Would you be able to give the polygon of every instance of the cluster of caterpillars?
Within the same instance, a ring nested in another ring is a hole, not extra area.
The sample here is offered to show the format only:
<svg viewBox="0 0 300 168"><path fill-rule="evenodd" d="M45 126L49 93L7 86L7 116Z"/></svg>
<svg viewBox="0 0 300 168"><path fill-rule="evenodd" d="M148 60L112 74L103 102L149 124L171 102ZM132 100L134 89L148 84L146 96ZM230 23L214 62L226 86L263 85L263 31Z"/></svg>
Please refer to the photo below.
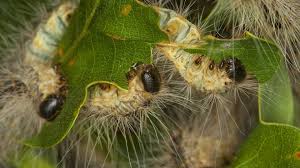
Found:
<svg viewBox="0 0 300 168"><path fill-rule="evenodd" d="M41 26L31 43L26 53L25 62L33 67L38 73L40 78L39 83L40 91L43 95L40 107L40 116L49 121L53 120L60 110L63 104L64 94L59 93L62 89L61 78L59 74L55 72L51 61L55 54L56 47L67 26L71 16L77 7L72 3L64 3L51 15L45 25ZM247 74L243 65L238 59L234 58L225 59L218 64L214 63L214 61L202 55L194 55L186 52L178 46L171 46L158 43L157 47L160 52L162 52L166 59L172 62L178 71L188 84L198 90L206 92L220 93L224 92L234 84L241 82L245 79ZM145 106L146 102L151 101L151 95L160 91L160 84L162 80L155 65L147 65L139 63L130 69L127 75L128 83L129 87L128 91L122 91L111 84L100 84L92 89L90 104L101 108L105 111L115 111L111 109L119 109L120 114L124 111L130 112ZM171 10L162 8L154 7L160 16L160 28L168 35L171 42L177 45L186 45L201 44L201 31L197 27L175 12Z"/></svg>
<svg viewBox="0 0 300 168"><path fill-rule="evenodd" d="M160 17L159 26L169 37L170 42L157 44L155 49L163 55L164 59L172 63L176 72L171 73L179 73L186 83L188 85L201 92L217 94L221 94L229 90L232 86L242 82L246 79L247 75L245 68L240 60L233 58L227 58L218 63L203 55L191 54L183 50L180 46L185 46L201 44L202 34L198 27L188 21L183 17L171 10L157 7L153 7ZM45 23L39 27L35 36L26 48L24 62L27 66L31 66L38 76L36 83L38 87L39 107L38 112L39 116L49 122L53 121L59 114L63 107L66 96L68 93L68 81L61 75L59 65L53 65L53 59L57 51L58 44L69 24L70 19L78 4L74 3L67 2L62 4L53 12ZM88 99L85 106L92 109L90 111L96 114L108 113L112 116L122 116L130 119L131 114L142 113L153 107L152 103L156 97L165 92L168 85L168 80L160 73L161 68L154 64L146 64L139 62L133 64L125 75L128 81L128 90L122 90L110 83L102 83L93 85L89 89ZM13 85L12 89L25 86L17 81L12 81Z"/></svg>

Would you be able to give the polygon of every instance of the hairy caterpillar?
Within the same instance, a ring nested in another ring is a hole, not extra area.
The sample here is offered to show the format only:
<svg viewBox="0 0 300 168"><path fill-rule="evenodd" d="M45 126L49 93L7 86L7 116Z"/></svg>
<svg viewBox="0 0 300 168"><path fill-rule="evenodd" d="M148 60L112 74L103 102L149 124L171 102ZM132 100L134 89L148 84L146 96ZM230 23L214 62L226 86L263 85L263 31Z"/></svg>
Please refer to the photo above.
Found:
<svg viewBox="0 0 300 168"><path fill-rule="evenodd" d="M25 42L24 50L18 54L14 53L2 59L5 61L1 66L0 96L1 132L3 142L0 145L2 152L0 158L2 164L9 161L9 156L18 155L18 151L22 150L22 144L20 141L26 137L30 137L38 132L45 120L52 120L57 114L62 101L60 97L57 93L62 90L63 84L60 76L52 65L50 58L55 51L55 47L66 29L62 24L67 25L69 16L75 9L73 4L68 2L63 4L55 10L52 13L46 23L40 24L37 33L33 39ZM57 100L61 101L58 104ZM55 36L58 40L54 39Z"/></svg>
<svg viewBox="0 0 300 168"><path fill-rule="evenodd" d="M177 82L176 84L181 88L186 88L187 96L191 97L192 90L199 92L194 95L197 97L202 97L201 94L210 99L207 103L211 105L209 102L213 102L219 98L228 98L228 94L237 94L240 92L244 93L256 91L257 83L253 77L247 73L242 62L235 58L224 59L218 64L204 55L199 55L191 54L177 47L170 45L159 44L156 49L156 53L157 61L162 63L166 68L169 73L167 78L170 79L170 83L173 83L180 78L183 78L185 82ZM157 9L161 16L160 25L161 29L167 33L171 41L177 45L193 45L202 43L201 39L203 36L202 30L188 21L182 16L171 10L160 8ZM171 67L173 63L174 67Z"/></svg>
<svg viewBox="0 0 300 168"><path fill-rule="evenodd" d="M284 56L286 65L289 72L289 77L292 82L292 84L294 95L294 102L298 102L299 96L297 93L299 89L299 77L300 75L299 70L300 60L299 56L300 22L299 16L300 6L300 2L296 0L276 0L272 1L268 0L260 0L256 1L252 0L218 0L216 4L216 8L208 19L210 23L213 23L212 28L218 34L222 35L227 32L231 37L239 36L244 31L250 31L256 35L272 41L279 47Z"/></svg>
<svg viewBox="0 0 300 168"><path fill-rule="evenodd" d="M232 29L233 31L228 33L234 36L239 36L242 32L247 31L253 32L254 34L271 40L279 46L284 54L286 58L286 62L295 68L299 70L299 59L298 55L299 51L300 25L299 15L300 5L299 1L295 0L276 0L272 1L268 0L258 0L260 1L252 0L228 0L217 0L216 7L209 19L213 23L212 28L220 33ZM226 22L222 21L226 18Z"/></svg>

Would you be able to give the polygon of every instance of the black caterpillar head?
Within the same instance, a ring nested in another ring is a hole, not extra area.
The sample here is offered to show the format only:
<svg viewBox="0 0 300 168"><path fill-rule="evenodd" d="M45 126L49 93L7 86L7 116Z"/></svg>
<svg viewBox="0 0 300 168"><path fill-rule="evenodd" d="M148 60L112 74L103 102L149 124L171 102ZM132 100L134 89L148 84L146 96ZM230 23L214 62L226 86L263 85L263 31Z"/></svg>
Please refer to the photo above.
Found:
<svg viewBox="0 0 300 168"><path fill-rule="evenodd" d="M141 71L142 69L141 78L141 79L143 83L145 91L150 93L154 93L159 92L160 88L161 80L160 75L157 69L154 65L143 65Z"/></svg>
<svg viewBox="0 0 300 168"><path fill-rule="evenodd" d="M59 95L54 95L54 94L46 97L42 102L39 107L39 114L40 116L48 121L51 121L55 119L58 114L62 109L62 108L64 101L64 97Z"/></svg>
<svg viewBox="0 0 300 168"><path fill-rule="evenodd" d="M228 58L230 59L226 59L224 63L224 61L220 64L225 64L225 69L228 76L228 77L236 82L241 82L245 79L247 74L245 68L239 60L235 58Z"/></svg>
<svg viewBox="0 0 300 168"><path fill-rule="evenodd" d="M144 87L145 91L152 93L155 93L160 91L161 82L161 78L158 69L152 65L145 65L142 74L141 72L141 77Z"/></svg>
<svg viewBox="0 0 300 168"><path fill-rule="evenodd" d="M144 90L147 92L151 93L155 93L160 91L161 82L161 78L158 70L154 65L150 64L145 64L141 62L136 62L138 63L133 64L130 69L129 72L127 72L126 76L128 81L132 80L135 76L139 75L140 78L144 87Z"/></svg>

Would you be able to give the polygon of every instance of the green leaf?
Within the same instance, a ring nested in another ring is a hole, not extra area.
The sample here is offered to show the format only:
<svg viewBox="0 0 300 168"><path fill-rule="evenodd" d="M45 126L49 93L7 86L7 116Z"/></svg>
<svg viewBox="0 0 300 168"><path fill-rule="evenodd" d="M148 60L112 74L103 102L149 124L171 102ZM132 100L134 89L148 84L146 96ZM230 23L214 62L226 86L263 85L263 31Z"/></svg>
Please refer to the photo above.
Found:
<svg viewBox="0 0 300 168"><path fill-rule="evenodd" d="M233 162L232 167L237 168L293 168L300 167L300 130L294 127L285 125L267 124L260 124L252 133L248 138L246 142L242 145L241 150L238 155L238 158Z"/></svg>
<svg viewBox="0 0 300 168"><path fill-rule="evenodd" d="M261 114L262 120L266 122L279 123L283 123L293 125L295 120L294 117L294 106L292 90L290 81L288 73L286 69L285 65L282 65L279 71L274 75L272 79L265 83L260 85L259 88L259 106Z"/></svg>
<svg viewBox="0 0 300 168"><path fill-rule="evenodd" d="M52 165L44 160L40 158L33 158L29 159L28 157L28 160L24 160L17 168L54 168L57 166L53 165Z"/></svg>
<svg viewBox="0 0 300 168"><path fill-rule="evenodd" d="M102 82L114 84L121 89L127 89L127 81L125 74L133 63L141 61L145 63L151 63L152 58L151 49L153 44L168 40L168 36L161 32L158 25L159 17L157 13L151 8L142 5L133 0L86 0L81 2L79 8L72 19L68 30L62 41L60 48L62 54L57 57L57 62L61 64L62 72L68 83L68 94L62 111L55 121L45 124L40 133L35 137L25 142L28 146L48 147L52 146L60 142L68 133L72 127L78 115L80 109L87 97L87 88L93 84Z"/></svg>
<svg viewBox="0 0 300 168"><path fill-rule="evenodd" d="M292 91L286 67L282 65L279 71L274 75L272 79L265 83L260 85L259 90L259 102L260 124L253 131L242 146L237 158L233 163L231 167L238 168L266 168L264 167L281 168L283 167L292 168L300 167L300 130L297 128L289 125L294 124L294 115Z"/></svg>
<svg viewBox="0 0 300 168"><path fill-rule="evenodd" d="M41 151L40 151L29 150L25 152L22 157L14 161L13 165L15 165L12 167L21 168L55 168L57 167L54 161L48 157L52 157L55 156L47 152L50 152L48 151L43 151L41 154ZM19 155L23 155L21 154L19 153ZM46 155L49 154L50 156Z"/></svg>
<svg viewBox="0 0 300 168"><path fill-rule="evenodd" d="M234 57L239 59L245 66L247 71L251 73L256 76L257 80L261 83L268 81L274 74L277 70L281 62L281 57L282 55L278 47L275 45L262 39L256 37L248 32L247 31L244 38L238 39L229 39L224 40L215 38L211 36L207 36L204 40L204 44L196 48L186 49L187 52L193 53L202 54L209 57L219 63L223 58L230 58Z"/></svg>

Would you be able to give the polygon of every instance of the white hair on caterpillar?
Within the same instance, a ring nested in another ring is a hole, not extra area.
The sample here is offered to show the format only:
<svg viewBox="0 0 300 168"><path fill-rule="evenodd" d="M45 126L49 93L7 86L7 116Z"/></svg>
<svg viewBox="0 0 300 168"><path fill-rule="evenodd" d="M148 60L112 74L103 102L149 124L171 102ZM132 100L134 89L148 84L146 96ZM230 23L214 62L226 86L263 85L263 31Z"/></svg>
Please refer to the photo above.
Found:
<svg viewBox="0 0 300 168"><path fill-rule="evenodd" d="M255 96L251 96L242 101L241 100L234 103L226 102L226 105L216 105L216 104L201 115L191 115L194 117L185 117L179 116L177 119L177 125L172 128L170 133L173 138L165 144L157 143L152 150L153 154L149 159L145 167L152 167L156 168L160 167L165 168L171 168L175 167L182 168L198 168L215 167L220 168L230 164L239 148L239 146L245 139L253 127L255 128L257 120L257 100ZM247 101L247 104L242 103Z"/></svg>
<svg viewBox="0 0 300 168"><path fill-rule="evenodd" d="M0 144L1 151L0 162L5 165L15 157L19 157L19 152L23 150L24 148L22 141L38 133L45 120L40 117L41 116L39 107L41 102L41 95L46 94L50 94L41 89L42 76L47 76L38 69L39 64L35 62L26 60L28 57L28 45L35 46L31 43L32 39L39 37L36 34L43 28L48 27L44 25L46 18L51 18L55 13L51 12L57 5L58 1L52 2L49 4L38 3L38 6L33 6L29 3L20 1L20 4L15 5L21 9L16 11L30 13L30 20L21 19L17 20L21 26L15 27L8 22L2 22L11 33L6 36L2 34L0 35L5 41L1 44L1 48L0 85L0 127L2 140ZM54 71L52 67L48 66L49 69L46 68L44 72Z"/></svg>
<svg viewBox="0 0 300 168"><path fill-rule="evenodd" d="M104 151L99 150L101 144L97 143L94 143L94 140L92 136L86 136L88 135L84 134L82 129L86 129L81 125L83 123L82 122L78 122L81 124L77 124L70 135L59 144L58 144L56 148L57 150L57 165L55 166L67 168L71 167L78 168L96 168L100 167L107 168L111 168L116 167L113 162L106 159L106 155ZM88 134L92 135L92 133Z"/></svg>
<svg viewBox="0 0 300 168"><path fill-rule="evenodd" d="M36 83L37 81L37 75L31 67L25 66L24 66L17 63L13 64L9 64L9 66L13 66L13 68L1 67L0 72L0 120L1 140L0 147L2 151L0 155L0 162L3 163L9 161L8 156L17 154L17 151L22 149L22 145L21 141L32 136L38 132L44 122L38 115L37 104L36 105L37 99L38 91Z"/></svg>
<svg viewBox="0 0 300 168"><path fill-rule="evenodd" d="M18 151L22 150L23 146L21 140L29 137L37 133L40 129L43 122L37 114L37 109L34 96L38 95L38 91L35 82L37 82L37 75L30 66L25 65L23 61L25 48L24 44L28 39L32 37L31 33L33 29L35 22L39 22L43 19L47 12L46 11L45 6L41 5L37 7L32 6L25 2L20 2L18 9L18 13L13 14L16 15L23 12L28 14L30 14L30 20L25 20L25 18L19 17L22 19L15 20L20 26L13 25L8 21L4 21L0 24L7 29L10 34L6 35L5 32L0 32L0 36L3 41L0 46L1 50L0 56L1 60L0 75L0 126L1 134L0 136L2 140L0 144L1 151L0 160L1 164L6 166L10 159L18 155ZM34 91L37 95L33 95Z"/></svg>

